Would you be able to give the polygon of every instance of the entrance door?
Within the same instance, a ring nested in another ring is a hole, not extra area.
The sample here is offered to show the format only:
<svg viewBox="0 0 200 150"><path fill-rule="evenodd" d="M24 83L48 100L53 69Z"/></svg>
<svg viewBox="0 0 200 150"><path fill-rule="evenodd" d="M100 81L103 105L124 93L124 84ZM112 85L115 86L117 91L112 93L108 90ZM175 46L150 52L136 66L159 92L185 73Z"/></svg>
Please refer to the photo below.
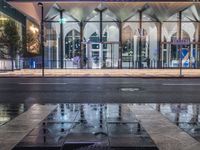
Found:
<svg viewBox="0 0 200 150"><path fill-rule="evenodd" d="M104 42L103 45L103 68L118 68L119 64L119 42Z"/></svg>
<svg viewBox="0 0 200 150"><path fill-rule="evenodd" d="M84 56L85 67L89 69L98 69L102 68L103 64L102 65L103 59L102 48L102 44L97 42L98 43L93 42L89 42L84 44L86 45L85 48L85 58Z"/></svg>
<svg viewBox="0 0 200 150"><path fill-rule="evenodd" d="M119 64L119 42L106 42L100 43L96 42L87 42L89 43L84 43L86 48L85 49L85 59L84 57L86 64L85 62L85 67L89 69L93 69L110 68L118 68Z"/></svg>

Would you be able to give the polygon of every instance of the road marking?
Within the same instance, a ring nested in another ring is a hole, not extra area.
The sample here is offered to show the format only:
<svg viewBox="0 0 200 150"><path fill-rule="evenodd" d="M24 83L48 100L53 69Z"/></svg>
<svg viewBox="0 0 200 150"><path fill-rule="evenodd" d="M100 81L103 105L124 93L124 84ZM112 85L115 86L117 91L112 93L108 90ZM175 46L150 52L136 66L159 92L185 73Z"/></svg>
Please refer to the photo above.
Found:
<svg viewBox="0 0 200 150"><path fill-rule="evenodd" d="M41 83L37 82L39 83L33 82L29 82L25 83L19 83L17 84L26 85L66 85L68 83Z"/></svg>
<svg viewBox="0 0 200 150"><path fill-rule="evenodd" d="M120 90L123 92L130 92L139 91L139 88L121 88Z"/></svg>
<svg viewBox="0 0 200 150"><path fill-rule="evenodd" d="M190 83L182 83L178 84L174 83L165 83L161 85L168 86L200 86L200 84Z"/></svg>

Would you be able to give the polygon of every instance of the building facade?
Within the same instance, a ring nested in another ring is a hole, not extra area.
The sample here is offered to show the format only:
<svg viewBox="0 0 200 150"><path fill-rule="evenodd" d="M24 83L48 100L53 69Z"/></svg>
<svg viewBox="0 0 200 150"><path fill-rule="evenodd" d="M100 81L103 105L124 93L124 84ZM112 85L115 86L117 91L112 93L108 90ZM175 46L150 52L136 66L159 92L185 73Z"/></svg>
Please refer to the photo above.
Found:
<svg viewBox="0 0 200 150"><path fill-rule="evenodd" d="M42 1L44 11L43 15L44 19L42 23L44 26L44 66L49 69L60 68L88 68L92 69L111 68L174 68L180 67L189 68L199 68L199 43L200 31L199 27L200 15L200 3L192 1L168 2L155 2L112 1L95 2L81 1L72 2L68 1ZM37 5L38 1L30 1L39 10L41 8ZM14 5L20 5L25 2L21 1ZM10 2L12 5L12 0Z"/></svg>
<svg viewBox="0 0 200 150"><path fill-rule="evenodd" d="M4 1L2 0L0 0L0 35L2 34L4 29L4 25L6 21L10 20L14 21L17 27L18 32L20 36L20 37L22 40L22 41L26 40L24 39L26 32L26 19L25 15L24 15L14 8ZM1 44L1 49L0 49L2 53L6 53L7 49L4 46L2 42Z"/></svg>
<svg viewBox="0 0 200 150"><path fill-rule="evenodd" d="M36 45L38 44L35 42L27 42L27 38L31 38L31 40L35 39L33 38L35 35L36 39L39 39L38 34L39 36L39 24L30 16L25 14L16 8L5 1L4 0L0 0L0 36L2 36L6 22L10 20L14 21L15 24L17 28L18 33L20 37L20 41L22 48L21 53L17 55L12 58L8 53L8 48L5 43L2 42L4 41L0 41L0 70L7 70L24 68L25 66L29 65L27 59L25 58L29 53L32 54L37 54L39 53L39 49ZM12 60L13 60L14 66L10 65L12 64ZM27 33L31 33L29 34L27 35ZM29 37L26 36L30 35Z"/></svg>

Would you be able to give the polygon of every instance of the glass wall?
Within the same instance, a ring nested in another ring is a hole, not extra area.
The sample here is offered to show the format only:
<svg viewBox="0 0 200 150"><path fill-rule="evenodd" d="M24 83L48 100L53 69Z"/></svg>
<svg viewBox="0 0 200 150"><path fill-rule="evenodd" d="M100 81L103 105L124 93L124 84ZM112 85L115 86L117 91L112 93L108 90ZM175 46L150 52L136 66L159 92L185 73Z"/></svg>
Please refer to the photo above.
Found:
<svg viewBox="0 0 200 150"><path fill-rule="evenodd" d="M174 39L179 39L179 34L178 32L180 27L179 26L179 21L178 14L176 13L168 18L167 20L162 23L162 42L164 42L162 46L162 67L178 67L179 65L179 60L178 45L172 43Z"/></svg>
<svg viewBox="0 0 200 150"><path fill-rule="evenodd" d="M162 25L162 54L162 67L166 67L175 68L180 67L180 66L184 68L196 68L198 64L198 57L199 53L197 49L198 47L198 23L194 20L196 19L192 18L190 14L189 15L186 8L186 14L184 10L181 14L177 13L171 16L168 20L163 22ZM183 40L188 41L188 43L184 44L180 42L178 43L174 43L174 40Z"/></svg>
<svg viewBox="0 0 200 150"><path fill-rule="evenodd" d="M122 68L134 68L138 67L139 57L139 36L138 32L139 26L139 22L136 22L128 21L124 23L123 22L122 35L122 48L123 46L122 53ZM135 16L134 17L130 19L133 20L133 19Z"/></svg>
<svg viewBox="0 0 200 150"><path fill-rule="evenodd" d="M14 19L8 16L2 12L0 10L0 36L1 36L4 30L4 26L6 22L7 21L11 20L14 21L17 27L17 29L21 39L22 39L22 24ZM0 42L0 45L1 57L9 58L11 56L6 55L8 54L8 49L5 45L5 44Z"/></svg>
<svg viewBox="0 0 200 150"><path fill-rule="evenodd" d="M107 8L105 3L105 6L95 8L83 19L77 19L73 17L73 14L68 13L67 10L63 12L62 17L59 11L51 17L46 17L48 18L45 22L45 68L71 68L86 68L90 69L111 68L130 68L177 68L181 66L187 68L194 68L198 66L199 55L198 44L199 24L195 18L189 10L189 8L183 11L176 11L165 14L163 18L151 10L142 12L136 11L122 21L120 15L111 9ZM186 44L178 44L173 42L176 40L186 40L190 42Z"/></svg>
<svg viewBox="0 0 200 150"><path fill-rule="evenodd" d="M40 52L40 43L39 45L40 41L39 42L40 38L39 31L39 26L30 20L27 20L26 26L27 38L27 52L33 55L38 55Z"/></svg>
<svg viewBox="0 0 200 150"><path fill-rule="evenodd" d="M102 62L103 56L102 58L102 53L103 49L101 44L100 41L100 13L96 11L93 11L86 19L83 31L83 35L84 39L83 39L85 43L84 44L85 48L84 51L84 67L90 69L101 68L103 64ZM105 34L104 36L106 36Z"/></svg>

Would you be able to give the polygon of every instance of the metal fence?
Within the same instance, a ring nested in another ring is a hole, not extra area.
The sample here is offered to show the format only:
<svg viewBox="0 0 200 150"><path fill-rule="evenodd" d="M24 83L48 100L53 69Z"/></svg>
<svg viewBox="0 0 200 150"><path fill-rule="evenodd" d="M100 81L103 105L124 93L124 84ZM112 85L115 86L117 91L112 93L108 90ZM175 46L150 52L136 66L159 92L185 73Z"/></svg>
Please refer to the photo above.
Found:
<svg viewBox="0 0 200 150"><path fill-rule="evenodd" d="M139 61L128 61L130 62L124 61L122 63L122 68L119 67L121 62L117 60L118 61L110 61L106 60L101 61L97 60L88 60L81 62L84 64L80 65L81 61L65 60L63 60L63 67L62 69L80 69L82 65L83 70L84 69L176 69L181 67L186 69L190 68L191 69L199 69L200 67L200 62L197 61L193 63L189 64L182 64L180 67L180 63L172 64L164 64L163 61L156 61L154 60L144 61L140 63ZM23 69L42 69L42 63L41 59L36 59L24 58L22 59L0 59L0 71L7 71ZM61 60L45 60L44 64L44 68L47 69L61 69L61 64Z"/></svg>
<svg viewBox="0 0 200 150"><path fill-rule="evenodd" d="M0 71L8 71L12 70L12 60L10 59L0 59Z"/></svg>

